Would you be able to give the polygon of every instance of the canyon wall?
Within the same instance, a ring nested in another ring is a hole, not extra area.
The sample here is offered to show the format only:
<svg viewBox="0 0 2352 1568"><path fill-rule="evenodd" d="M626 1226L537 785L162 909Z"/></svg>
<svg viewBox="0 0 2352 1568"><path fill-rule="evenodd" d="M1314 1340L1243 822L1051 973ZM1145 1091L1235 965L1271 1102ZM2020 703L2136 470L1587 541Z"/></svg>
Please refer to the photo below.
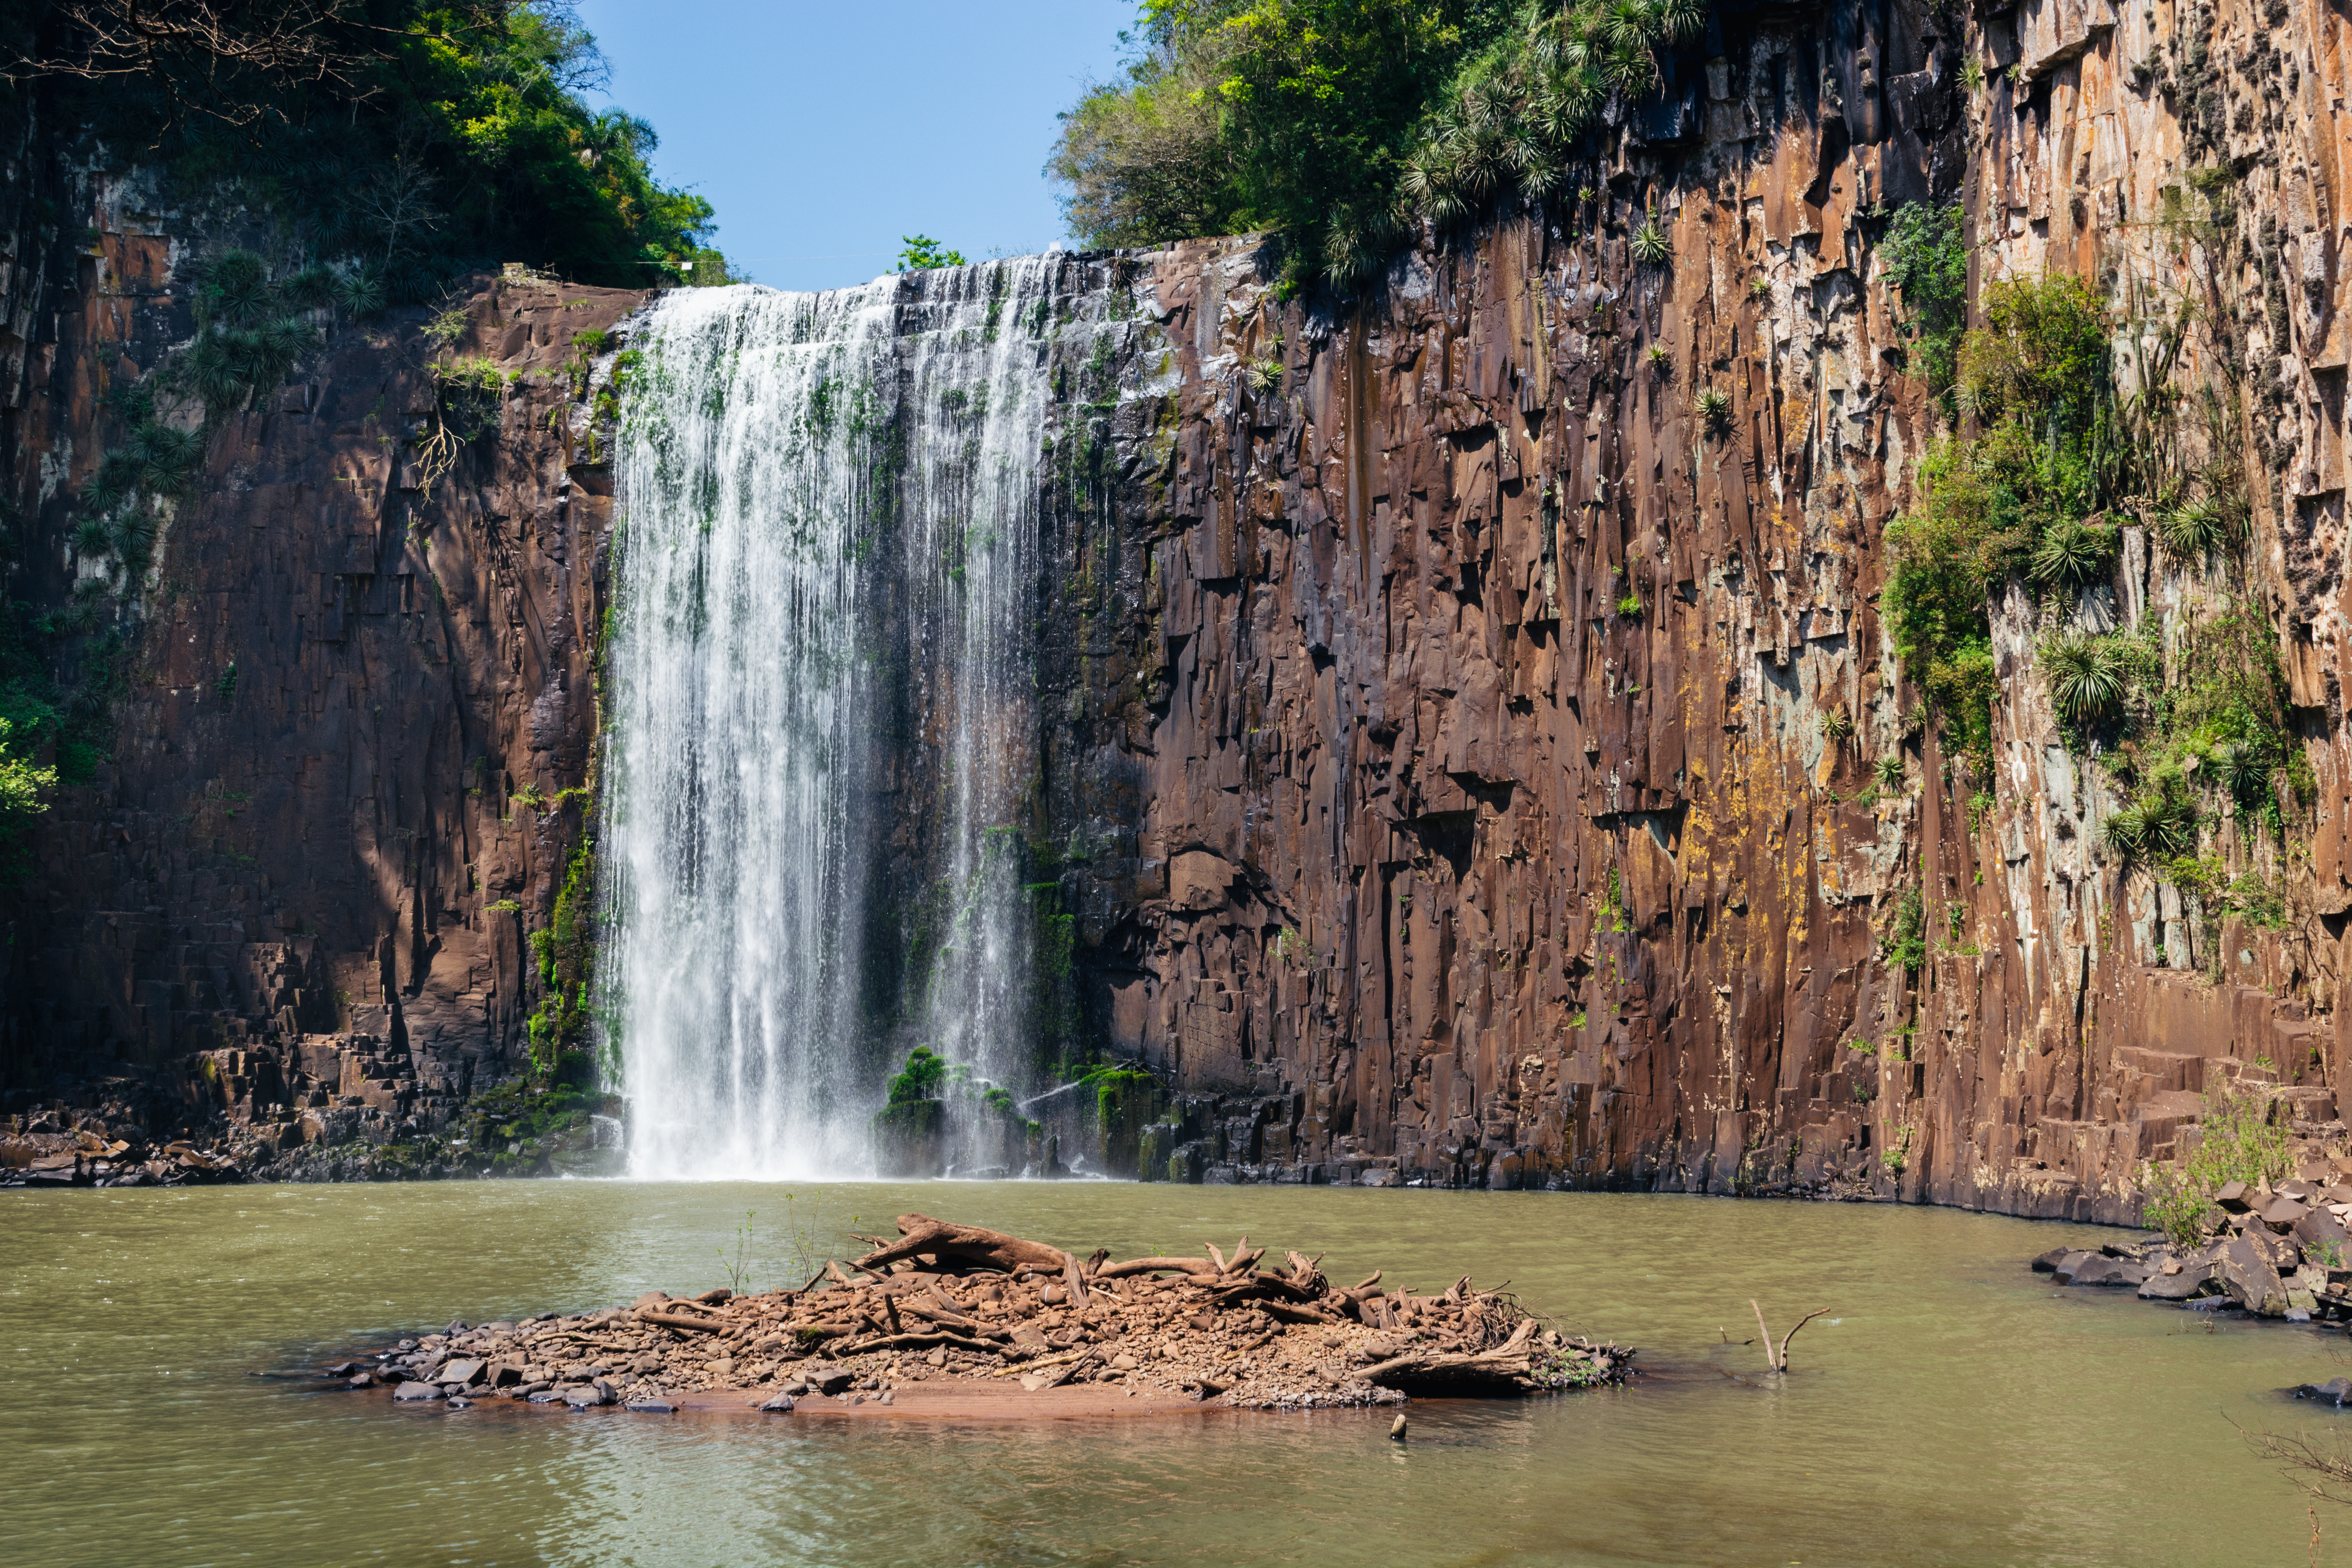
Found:
<svg viewBox="0 0 2352 1568"><path fill-rule="evenodd" d="M1894 5L1716 25L1702 79L1618 131L1573 205L1415 255L1358 316L1281 302L1264 258L1234 243L1180 247L1154 272L1182 389L1126 441L1128 574L1088 620L1087 717L1057 739L1102 792L1072 791L1071 818L1140 810L1131 856L1078 879L1097 1026L1178 1085L1177 1109L1142 1152L1194 1178L1834 1191L2109 1221L2135 1216L2142 1161L2173 1155L2205 1092L2242 1079L2275 1083L2301 1132L2337 1135L2339 943L2352 902L2344 840L2342 334L2336 260L2345 150L2343 18L2320 5L2136 9L2053 0L1969 21ZM2130 525L2114 579L2051 612L2013 586L1993 614L2001 689L1991 779L1946 755L1881 622L1888 523L1912 500L1912 466L1938 430L1886 287L1883 203L1965 201L1973 285L2054 269L2094 279L2116 310L2124 376L2185 299L2193 315L2177 378L2241 386L2256 516L2250 558L2210 570L2171 563ZM2238 596L2276 625L2319 799L2289 811L2285 842L2221 829L2231 864L2284 883L2289 916L2279 928L2216 917L2104 846L2103 823L2125 803L2096 762L2065 750L2033 666L2041 631L2154 616L2172 646ZM1921 892L1929 951L1916 981L1880 955L1889 917L1909 889ZM2234 216L2198 232L2161 221L2202 170L2235 194ZM1631 237L1650 213L1674 239L1669 265L1641 266Z"/></svg>
<svg viewBox="0 0 2352 1568"><path fill-rule="evenodd" d="M1205 240L1129 259L1165 342L1117 365L1118 389L1060 416L1039 609L1041 754L1028 841L1066 902L1079 1032L1168 1084L1164 1118L1114 1139L1113 1162L1181 1178L1852 1193L2078 1218L2133 1218L2142 1162L2177 1152L2207 1090L2271 1081L2304 1132L2336 1135L2348 860L2339 187L2349 174L2342 17L2315 4L2137 7L2049 0L1962 16L1899 5L1721 12L1664 98L1613 124L1556 209L1425 242L1360 307L1285 294L1271 247ZM560 792L590 782L606 494L572 339L622 319L633 297L516 280L474 290L465 347L518 373L498 424L428 495L417 463L436 398L417 311L333 333L292 384L227 424L136 597L111 763L59 795L11 917L5 1066L12 1087L213 1058L188 1084L292 1129L306 1100L394 1123L517 1070L534 989L525 934L544 928L582 817ZM1945 752L1881 621L1888 524L1913 501L1915 463L1951 418L1930 403L1886 278L1886 209L1956 198L1967 208L1972 287L2053 268L2094 280L2116 311L2125 374L2189 302L2177 380L2234 388L2255 514L2251 549L2211 569L2179 565L2130 524L2114 578L2054 608L2010 589L1992 617L2001 689L1990 778ZM2317 801L2291 802L2284 841L2224 826L2216 848L2285 891L2283 922L2218 917L2105 846L2121 795L2099 763L2065 747L2034 666L2048 629L2151 617L2173 644L2239 600L2275 626ZM14 155L54 194L50 216L19 204L7 276L8 489L20 509L19 599L68 602L72 489L98 460L113 352L145 365L188 333L183 268L244 219L173 208L138 181L26 138ZM1916 977L1882 954L1891 914L1916 891L1929 945ZM1664 265L1633 253L1647 220L1672 239Z"/></svg>
<svg viewBox="0 0 2352 1568"><path fill-rule="evenodd" d="M596 722L593 662L611 500L574 359L574 335L608 327L641 297L520 277L474 279L439 310L400 309L360 324L317 310L318 344L288 382L217 421L190 496L167 507L152 567L123 579L73 542L81 491L127 423L107 395L152 374L192 337L191 283L210 256L244 245L286 266L282 241L259 214L173 196L152 171L27 134L16 149L5 188L17 195L5 279L7 479L20 544L9 587L71 680L111 689L108 753L85 781L67 783L28 838L29 863L10 892L0 1065L16 1103L148 1100L148 1118L232 1113L272 1143L437 1128L462 1097L517 1072L538 984L524 935L545 926L581 821ZM445 394L429 361L441 350L498 370L498 390L474 394L488 426L436 451ZM437 340L422 329L452 307Z"/></svg>

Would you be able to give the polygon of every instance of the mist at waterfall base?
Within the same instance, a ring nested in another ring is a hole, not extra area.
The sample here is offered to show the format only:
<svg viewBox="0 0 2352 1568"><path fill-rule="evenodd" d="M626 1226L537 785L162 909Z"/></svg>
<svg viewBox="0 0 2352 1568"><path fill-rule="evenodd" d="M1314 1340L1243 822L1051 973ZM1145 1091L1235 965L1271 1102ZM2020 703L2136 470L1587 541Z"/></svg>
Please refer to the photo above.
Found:
<svg viewBox="0 0 2352 1568"><path fill-rule="evenodd" d="M1112 295L1082 263L1054 252L807 295L742 287L668 292L634 331L621 445L603 784L601 1014L625 1077L632 1175L687 1179L793 1179L872 1171L871 1126L891 1069L917 1044L947 1059L965 1090L1034 1088L1026 1012L1030 970L1017 824L1035 774L1034 607L1041 470L1056 374L1125 330ZM894 805L921 826L910 871L887 880ZM989 1150L965 1149L964 1167L989 1165Z"/></svg>

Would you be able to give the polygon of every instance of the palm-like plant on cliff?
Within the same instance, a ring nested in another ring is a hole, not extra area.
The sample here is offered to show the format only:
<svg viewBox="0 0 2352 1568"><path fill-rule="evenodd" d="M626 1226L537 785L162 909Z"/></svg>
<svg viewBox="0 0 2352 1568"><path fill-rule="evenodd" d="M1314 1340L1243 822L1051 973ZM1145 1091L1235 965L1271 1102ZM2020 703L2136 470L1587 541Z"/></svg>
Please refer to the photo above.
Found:
<svg viewBox="0 0 2352 1568"><path fill-rule="evenodd" d="M2039 651L2045 683L2054 709L2064 719L2078 725L2110 716L2123 700L2126 688L2126 666L2110 639L2078 633L2047 641Z"/></svg>

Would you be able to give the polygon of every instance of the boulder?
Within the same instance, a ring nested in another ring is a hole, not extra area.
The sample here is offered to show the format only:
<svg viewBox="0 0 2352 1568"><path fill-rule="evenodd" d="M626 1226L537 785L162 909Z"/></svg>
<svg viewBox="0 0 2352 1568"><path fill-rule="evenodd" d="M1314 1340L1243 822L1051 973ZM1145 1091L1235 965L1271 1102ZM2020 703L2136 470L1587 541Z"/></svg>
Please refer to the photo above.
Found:
<svg viewBox="0 0 2352 1568"><path fill-rule="evenodd" d="M488 1385L494 1388L505 1388L518 1385L526 1381L524 1366L511 1362L500 1362L492 1364L488 1370L487 1380Z"/></svg>
<svg viewBox="0 0 2352 1568"><path fill-rule="evenodd" d="M821 1366L803 1368L798 1377L811 1391L823 1394L835 1394L847 1388L854 1380L854 1373L837 1367Z"/></svg>
<svg viewBox="0 0 2352 1568"><path fill-rule="evenodd" d="M2223 1248L2215 1268L2225 1292L2238 1305L2261 1316L2282 1316L2287 1309L2286 1291L2277 1271L2264 1252L2242 1237Z"/></svg>
<svg viewBox="0 0 2352 1568"><path fill-rule="evenodd" d="M2053 1248L2034 1258L2030 1266L2033 1271L2046 1273L2054 1271L2058 1264L2074 1249L2063 1247Z"/></svg>
<svg viewBox="0 0 2352 1568"><path fill-rule="evenodd" d="M2180 1265L2169 1273L2159 1271L2149 1276L2137 1291L2140 1298L2154 1300L2185 1301L2210 1291L2215 1272L2211 1263L2192 1265Z"/></svg>
<svg viewBox="0 0 2352 1568"><path fill-rule="evenodd" d="M429 1380L445 1385L453 1384L463 1387L483 1381L488 1370L488 1363L479 1359L450 1359Z"/></svg>
<svg viewBox="0 0 2352 1568"><path fill-rule="evenodd" d="M2139 1263L2109 1258L2103 1255L2092 1255L2076 1266L2067 1282L2075 1286L2138 1287L2149 1278L2149 1270Z"/></svg>
<svg viewBox="0 0 2352 1568"><path fill-rule="evenodd" d="M2311 1212L2307 1205L2292 1197L2281 1196L2273 1199L2259 1212L2262 1222L2275 1235L2285 1235L2293 1230L2296 1223Z"/></svg>
<svg viewBox="0 0 2352 1568"><path fill-rule="evenodd" d="M2247 1212L2252 1205L2252 1193L2244 1182L2231 1181L2214 1192L2212 1202L2231 1214Z"/></svg>
<svg viewBox="0 0 2352 1568"><path fill-rule="evenodd" d="M2067 1251L2054 1265L2053 1272L2060 1284L2072 1284L2077 1270L2091 1259L2100 1257L2098 1253L2079 1249Z"/></svg>
<svg viewBox="0 0 2352 1568"><path fill-rule="evenodd" d="M2352 1378L2340 1376L2327 1380L2325 1384L2306 1384L2291 1390L2294 1397L2321 1401L2338 1406L2352 1403Z"/></svg>
<svg viewBox="0 0 2352 1568"><path fill-rule="evenodd" d="M395 1389L394 1398L397 1403L411 1403L437 1402L445 1397L440 1388L433 1384L418 1382L401 1383Z"/></svg>
<svg viewBox="0 0 2352 1568"><path fill-rule="evenodd" d="M780 1394L758 1405L757 1408L762 1413L791 1413L795 1407L795 1401L790 1394Z"/></svg>
<svg viewBox="0 0 2352 1568"><path fill-rule="evenodd" d="M648 1395L631 1399L624 1406L628 1412L638 1413L670 1414L677 1412L677 1405L667 1398L659 1395Z"/></svg>
<svg viewBox="0 0 2352 1568"><path fill-rule="evenodd" d="M2290 1233L2307 1256L2317 1255L2314 1260L2333 1268L2344 1261L2347 1243L2352 1243L2352 1226L2347 1226L2343 1220L2325 1208L2314 1208L2296 1221Z"/></svg>
<svg viewBox="0 0 2352 1568"><path fill-rule="evenodd" d="M610 1396L602 1387L592 1385L565 1391L562 1396L564 1403L574 1409L595 1408L613 1403Z"/></svg>

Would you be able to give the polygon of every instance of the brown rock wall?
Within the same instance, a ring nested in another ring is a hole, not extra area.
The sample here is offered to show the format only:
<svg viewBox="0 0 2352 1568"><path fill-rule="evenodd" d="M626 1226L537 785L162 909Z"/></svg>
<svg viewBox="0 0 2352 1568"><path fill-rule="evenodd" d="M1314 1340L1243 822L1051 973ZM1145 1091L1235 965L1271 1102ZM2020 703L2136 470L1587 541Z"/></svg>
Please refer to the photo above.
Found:
<svg viewBox="0 0 2352 1568"><path fill-rule="evenodd" d="M35 837L30 880L15 891L6 970L5 1079L47 1089L134 1070L299 1137L299 1111L340 1103L381 1126L434 1126L455 1100L516 1069L536 988L523 933L543 924L582 819L577 801L534 811L527 801L587 784L596 717L593 667L612 487L587 454L586 414L567 365L575 332L612 326L641 296L546 282L478 279L460 293L469 326L449 353L491 362L511 383L494 401L498 419L436 482L422 450L437 395L422 308L358 323L320 312L320 344L284 385L218 424L193 498L173 508L150 571L59 643L69 668L117 664L111 754L89 784L64 789ZM110 388L157 368L192 331L188 280L205 257L233 243L270 251L270 235L243 215L166 203L153 175L60 161L43 169L63 216L17 226L7 317L29 324L24 375L10 387L11 489L38 550L16 562L12 593L37 607L66 605L100 570L71 551L76 492L123 430L101 400Z"/></svg>
<svg viewBox="0 0 2352 1568"><path fill-rule="evenodd" d="M1330 318L1276 298L1245 245L1188 245L1159 259L1156 287L1182 381L1128 520L1150 551L1127 640L1150 719L1123 743L1141 775L1143 887L1092 905L1097 1012L1117 1041L1175 1079L1177 1170L1307 1164L1444 1183L1621 1184L1712 1190L1800 1184L2036 1214L2129 1218L2140 1160L2170 1155L2202 1092L2244 1074L2305 1086L2291 1101L2311 1127L2334 1121L2343 796L2340 351L2333 354L2336 19L2306 6L2282 30L2251 9L2142 14L2069 4L1992 14L1959 37L1927 14L1861 7L1818 27L1757 22L1707 63L1703 138L1665 146L1622 135L1570 208L1415 257L1360 315ZM2124 803L2098 766L2064 752L2032 667L2036 609L2014 593L1994 618L2004 689L1994 779L1974 779L1916 731L1879 611L1885 536L1937 424L1906 366L1872 207L1934 195L1968 200L1977 281L2052 267L2097 277L2126 316L2192 296L2207 309L2181 363L2247 376L2247 439L2273 478L2248 576L2179 569L2133 531L2105 605L2153 613L2175 643L2232 594L2252 594L2276 616L2322 799L2282 846L2236 840L2229 853L2292 889L2288 930L2209 920L2100 847L2103 820ZM2235 232L2201 247L2150 221L2192 168L2226 157L2240 206ZM1877 931L1912 887L1922 892L1935 948L1915 987L1878 956ZM1628 236L1652 212L1675 241L1668 268L1637 266ZM1871 802L1871 765L1904 754L1906 784ZM1248 373L1271 353L1284 361L1278 392ZM1704 392L1730 401L1716 429L1696 415ZM2218 93L2234 130L2199 129Z"/></svg>

